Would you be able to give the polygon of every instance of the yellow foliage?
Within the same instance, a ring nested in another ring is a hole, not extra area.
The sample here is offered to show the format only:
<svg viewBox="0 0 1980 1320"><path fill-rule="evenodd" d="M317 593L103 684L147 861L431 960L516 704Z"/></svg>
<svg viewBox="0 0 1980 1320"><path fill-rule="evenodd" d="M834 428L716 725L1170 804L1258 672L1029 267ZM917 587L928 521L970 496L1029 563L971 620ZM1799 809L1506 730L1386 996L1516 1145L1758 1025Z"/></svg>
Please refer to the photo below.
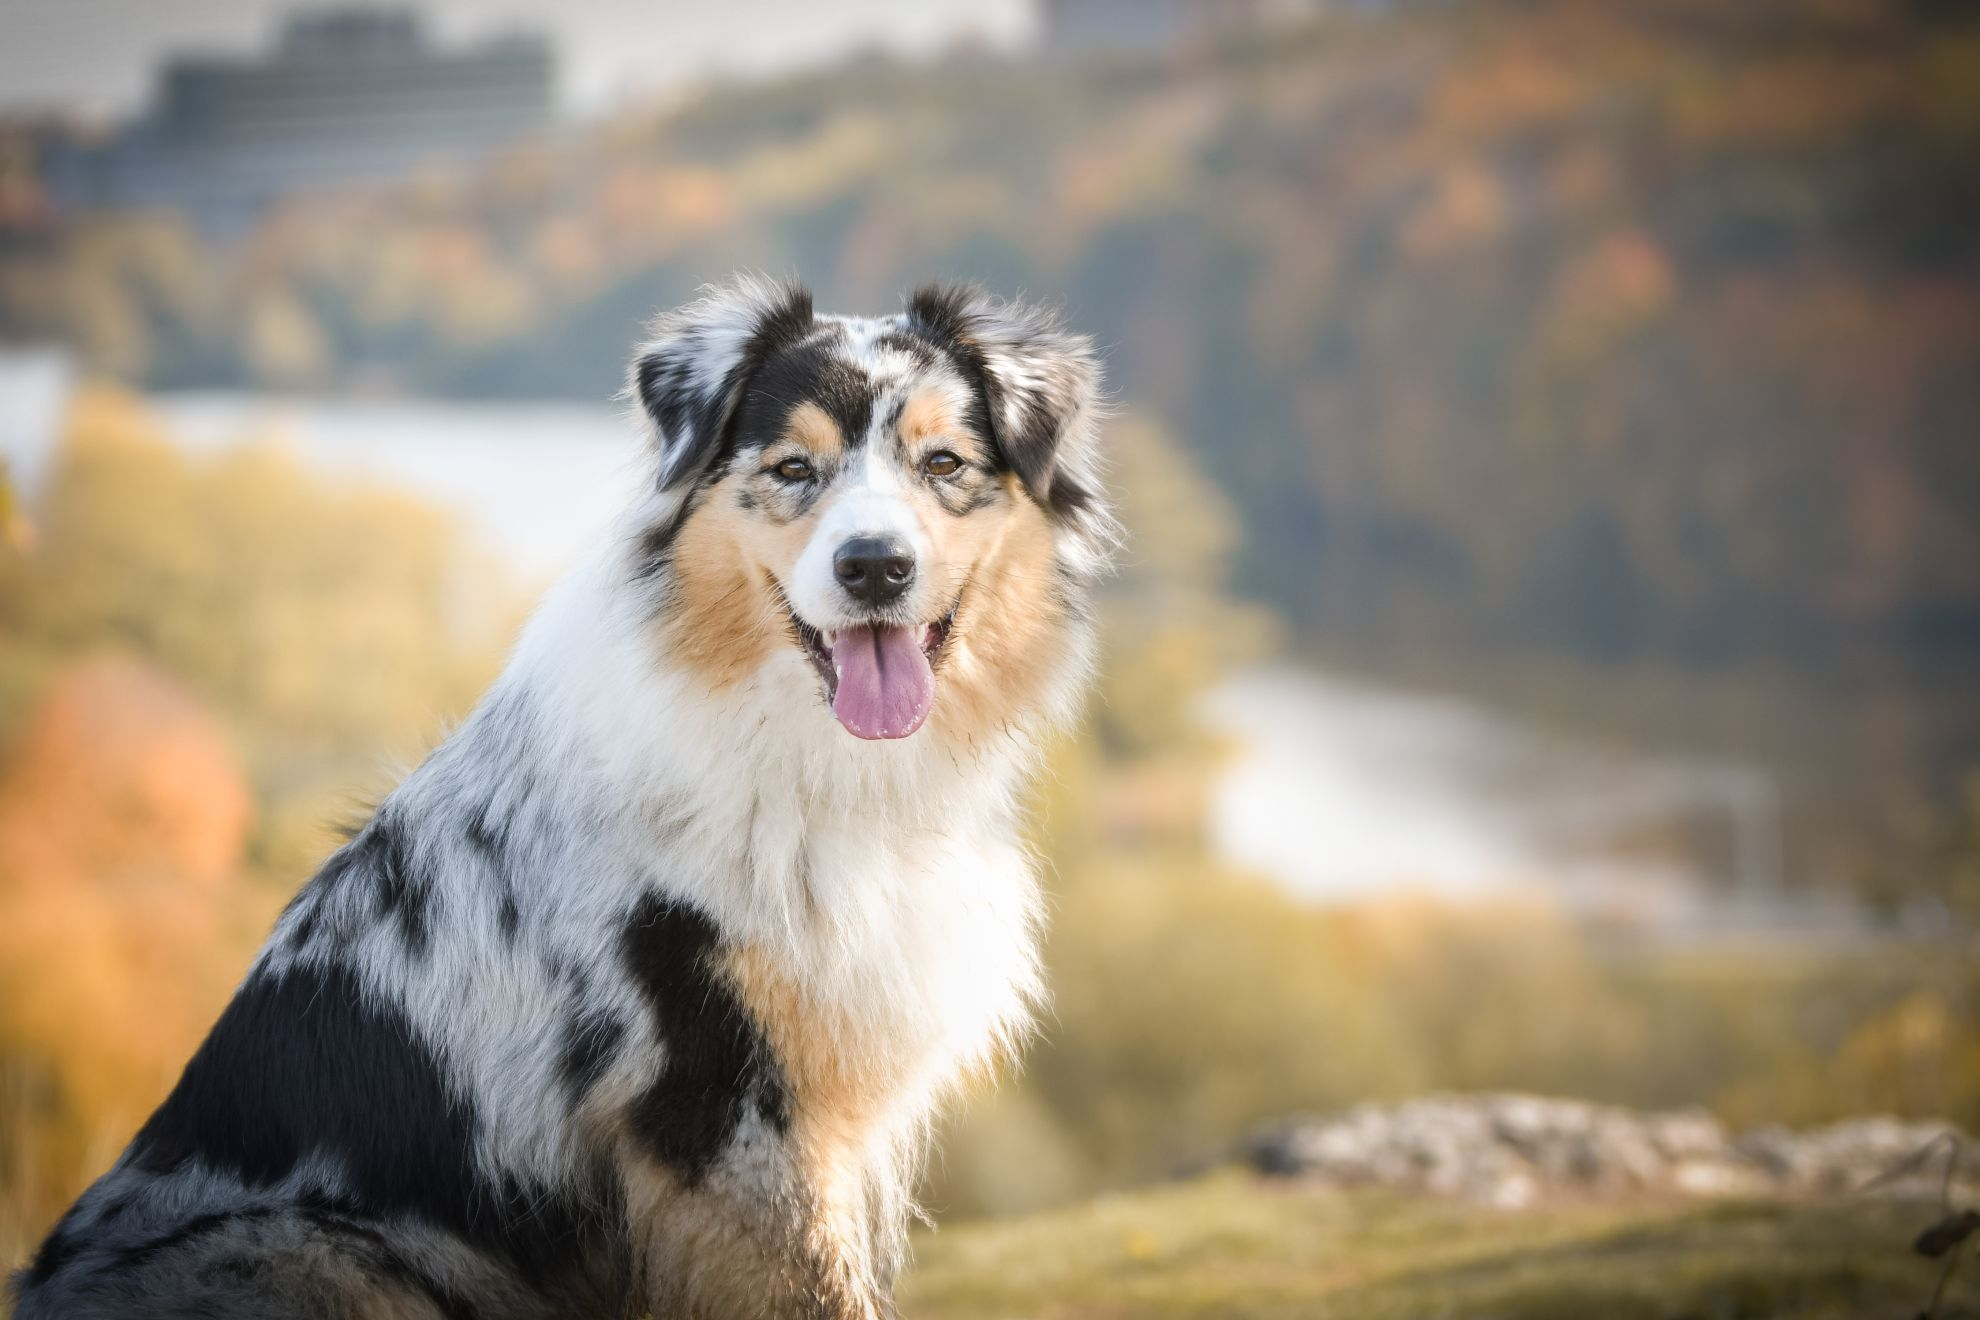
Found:
<svg viewBox="0 0 1980 1320"><path fill-rule="evenodd" d="M10 1082L32 1077L44 1092L38 1114L15 1089L0 1085L0 1183L23 1191L0 1199L0 1243L41 1226L156 1105L226 999L280 901L278 892L249 880L243 867L250 805L235 756L219 730L188 694L150 667L130 659L96 659L72 665L52 686L0 776L0 1075Z"/></svg>
<svg viewBox="0 0 1980 1320"><path fill-rule="evenodd" d="M94 389L77 397L57 471L31 513L37 535L0 544L0 729L11 730L0 768L0 1250L23 1245L116 1151L162 1095L222 1005L287 892L327 849L334 828L362 796L385 787L384 758L414 759L447 718L461 714L494 671L511 611L486 567L468 560L451 525L432 509L389 491L323 481L269 445L189 461L128 396Z"/></svg>
<svg viewBox="0 0 1980 1320"><path fill-rule="evenodd" d="M282 287L269 287L257 292L244 309L247 352L255 378L262 384L279 388L299 386L319 377L330 357L328 345L305 305L292 290Z"/></svg>

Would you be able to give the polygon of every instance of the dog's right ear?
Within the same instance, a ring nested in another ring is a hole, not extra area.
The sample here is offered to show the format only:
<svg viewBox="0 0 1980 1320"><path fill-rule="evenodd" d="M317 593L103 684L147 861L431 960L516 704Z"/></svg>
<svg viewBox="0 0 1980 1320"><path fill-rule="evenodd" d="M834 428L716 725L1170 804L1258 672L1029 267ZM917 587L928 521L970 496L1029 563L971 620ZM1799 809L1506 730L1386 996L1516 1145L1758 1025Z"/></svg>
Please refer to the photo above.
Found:
<svg viewBox="0 0 1980 1320"><path fill-rule="evenodd" d="M803 337L814 325L811 293L795 281L776 282L740 275L727 283L707 287L697 301L657 318L633 361L629 388L653 426L660 454L659 487L670 490L701 475L718 453L751 375L776 350Z"/></svg>

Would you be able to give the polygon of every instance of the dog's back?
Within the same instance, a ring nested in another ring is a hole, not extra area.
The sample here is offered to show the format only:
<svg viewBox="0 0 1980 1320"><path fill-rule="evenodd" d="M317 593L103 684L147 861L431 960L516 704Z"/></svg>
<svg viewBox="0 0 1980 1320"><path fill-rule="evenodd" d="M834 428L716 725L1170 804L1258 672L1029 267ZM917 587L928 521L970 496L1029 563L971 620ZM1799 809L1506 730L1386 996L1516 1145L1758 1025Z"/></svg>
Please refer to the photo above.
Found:
<svg viewBox="0 0 1980 1320"><path fill-rule="evenodd" d="M404 904L415 902L368 830L307 887L172 1092L112 1169L78 1201L15 1280L18 1320L61 1317L485 1317L622 1314L630 1292L623 1233L609 1181L573 1192L491 1175L477 1157L478 1117L400 1007L361 982L356 959L338 949L365 928L349 916L370 911L386 928L401 927Z"/></svg>
<svg viewBox="0 0 1980 1320"><path fill-rule="evenodd" d="M127 1320L137 1316L194 1320L355 1320L359 1317L453 1320L466 1316L618 1315L625 1312L574 1293L554 1304L480 1267L470 1276L449 1272L448 1263L466 1260L457 1243L406 1235L391 1222L371 1219L328 1199L250 1202L227 1198L134 1209L105 1190L76 1207L17 1280L16 1320Z"/></svg>

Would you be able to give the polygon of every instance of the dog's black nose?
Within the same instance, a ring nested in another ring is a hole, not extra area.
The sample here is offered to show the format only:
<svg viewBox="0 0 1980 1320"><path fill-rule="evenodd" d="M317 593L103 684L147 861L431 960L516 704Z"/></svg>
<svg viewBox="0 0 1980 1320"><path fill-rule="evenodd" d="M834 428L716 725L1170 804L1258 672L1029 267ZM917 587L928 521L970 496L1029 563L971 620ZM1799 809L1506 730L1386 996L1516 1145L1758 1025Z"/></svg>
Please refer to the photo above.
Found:
<svg viewBox="0 0 1980 1320"><path fill-rule="evenodd" d="M901 596L912 582L915 570L913 553L905 541L893 536L859 536L844 542L834 554L834 569L837 580L851 597L875 606L886 605Z"/></svg>

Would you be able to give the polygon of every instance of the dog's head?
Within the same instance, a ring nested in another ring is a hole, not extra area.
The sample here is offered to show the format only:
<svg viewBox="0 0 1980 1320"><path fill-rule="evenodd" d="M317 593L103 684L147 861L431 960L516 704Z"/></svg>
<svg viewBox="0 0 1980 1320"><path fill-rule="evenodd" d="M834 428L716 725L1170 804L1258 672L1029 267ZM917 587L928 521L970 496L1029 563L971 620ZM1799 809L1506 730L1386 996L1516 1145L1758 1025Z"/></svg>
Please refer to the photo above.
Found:
<svg viewBox="0 0 1980 1320"><path fill-rule="evenodd" d="M927 287L910 295L904 313L871 319L817 315L800 286L739 280L660 320L633 363L631 388L652 424L660 447L658 484L679 498L644 545L646 570L667 582L660 613L670 655L723 686L753 676L793 685L792 701L822 699L849 733L867 739L908 737L928 720L966 736L1028 715L1070 666L1084 583L1102 566L1110 523L1097 480L1098 367L1088 340L1065 333L1050 314L965 287Z"/></svg>

